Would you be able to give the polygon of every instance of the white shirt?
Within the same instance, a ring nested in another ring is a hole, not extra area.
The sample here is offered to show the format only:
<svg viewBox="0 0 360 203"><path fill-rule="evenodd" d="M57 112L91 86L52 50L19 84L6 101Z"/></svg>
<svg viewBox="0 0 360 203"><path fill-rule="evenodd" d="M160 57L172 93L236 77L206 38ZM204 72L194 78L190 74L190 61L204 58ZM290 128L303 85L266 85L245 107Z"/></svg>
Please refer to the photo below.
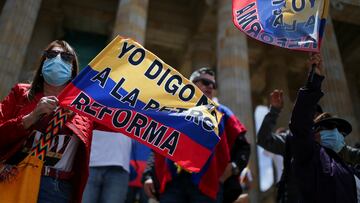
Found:
<svg viewBox="0 0 360 203"><path fill-rule="evenodd" d="M97 130L93 130L93 138L91 148L90 163L90 167L101 166L120 166L124 168L129 173L129 168L131 149L131 139L125 135L117 132L110 132Z"/></svg>
<svg viewBox="0 0 360 203"><path fill-rule="evenodd" d="M55 157L60 158L52 168L55 168L62 171L71 171L78 146L80 142L80 139L75 135L67 135L59 134L54 137L51 142L50 147L46 154L47 157ZM35 139L34 137L33 147L38 143L41 136L41 132L37 131L36 130Z"/></svg>

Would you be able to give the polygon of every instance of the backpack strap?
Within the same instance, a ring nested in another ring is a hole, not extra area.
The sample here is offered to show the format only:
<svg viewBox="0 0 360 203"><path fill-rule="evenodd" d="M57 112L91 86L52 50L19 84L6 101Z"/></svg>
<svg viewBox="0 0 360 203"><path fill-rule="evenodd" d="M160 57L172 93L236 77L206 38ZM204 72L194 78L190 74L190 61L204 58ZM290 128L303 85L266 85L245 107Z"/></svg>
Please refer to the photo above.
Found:
<svg viewBox="0 0 360 203"><path fill-rule="evenodd" d="M50 147L52 139L58 134L64 125L70 115L68 111L66 111L62 108L58 108L54 114L53 118L49 121L48 127L46 129L45 133L41 134L40 140L39 141L32 149L30 153L33 156L37 157L41 160L44 160L45 158L46 153Z"/></svg>

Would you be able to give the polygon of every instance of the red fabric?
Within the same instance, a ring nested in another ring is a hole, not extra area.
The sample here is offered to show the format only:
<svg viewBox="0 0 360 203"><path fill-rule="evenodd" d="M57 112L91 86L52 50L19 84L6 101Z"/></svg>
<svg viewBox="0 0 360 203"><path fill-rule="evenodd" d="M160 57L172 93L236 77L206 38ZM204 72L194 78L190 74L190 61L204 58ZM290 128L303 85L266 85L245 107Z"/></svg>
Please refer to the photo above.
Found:
<svg viewBox="0 0 360 203"><path fill-rule="evenodd" d="M214 199L216 198L219 188L219 179L223 174L228 164L231 160L230 152L233 145L235 141L238 136L243 136L246 132L245 128L236 117L233 113L227 120L225 124L225 129L222 134L220 142L217 145L214 152L214 156L213 156L208 169L205 173L201 179L199 183L199 189L205 194L206 194Z"/></svg>
<svg viewBox="0 0 360 203"><path fill-rule="evenodd" d="M141 181L142 175L144 171L146 168L146 161L142 161L130 160L130 167L133 168L134 172L130 171L130 178L128 185L131 187L135 187L142 188L143 186L142 182ZM133 180L132 178L132 174L131 173L133 173L136 175Z"/></svg>
<svg viewBox="0 0 360 203"><path fill-rule="evenodd" d="M246 128L244 126L230 110L226 107L222 106L219 110L224 113L224 129L222 132L220 141L217 145L214 151L213 155L208 163L208 169L202 169L200 173L203 172L203 174L198 185L199 189L206 195L214 199L216 199L217 194L219 189L219 180L224 172L227 165L231 159L230 155L230 151L235 141L238 136L244 136L246 132ZM172 176L168 165L165 158L159 154L155 154L155 164L156 178L158 179L160 186L160 193L165 192L166 184L172 180ZM193 172L193 176L197 176ZM224 111L221 110L225 107Z"/></svg>
<svg viewBox="0 0 360 203"><path fill-rule="evenodd" d="M28 101L26 96L29 85L19 84L14 87L11 91L9 95L0 103L0 160L5 160L19 150L29 135L31 130L25 130L22 124L22 120L23 116L28 114L35 108L36 104L39 99L39 96L36 97L33 102Z"/></svg>
<svg viewBox="0 0 360 203"><path fill-rule="evenodd" d="M165 191L166 184L173 179L167 164L166 163L166 158L163 156L157 153L155 153L154 156L155 163L155 168L156 178L158 179L159 183L159 192L162 193Z"/></svg>
<svg viewBox="0 0 360 203"><path fill-rule="evenodd" d="M115 111L128 109L124 109L110 106L118 101L107 94L101 93L102 89L99 89L86 88L79 78L77 81L73 81L74 84L69 84L58 97L61 106L66 106L73 111L84 115L88 115L94 121L105 125L113 131L119 132L130 137L151 148L156 152L168 157L173 160L182 167L190 171L198 172L208 159L212 152L215 144L218 142L218 137L213 133L197 127L194 125L187 125L188 121L181 124L177 121L181 116L178 118L172 117L176 120L167 122L164 116L152 114L152 115L143 114L138 107L130 108L128 112L118 114L119 112L115 113ZM160 138L161 143L155 142L155 144L151 142L146 138L138 133L143 134L150 125L149 123L153 123L159 127L163 127L167 129ZM83 95L89 94L90 89L94 93L79 100L86 100L89 105L94 107L94 113L87 112L86 108L78 108L77 105L71 105L74 101L79 99ZM206 147L205 142L201 143L187 135L188 131L192 136L191 129L197 132L204 133L199 135L206 136L208 141L209 139L210 148ZM140 117L146 120L146 126L140 130L136 129L131 129L128 131L134 121ZM95 115L102 109L95 106L96 102L112 108L108 109L113 113L104 113L101 119ZM125 126L117 127L112 123L115 118L118 122L122 121ZM168 140L174 145L170 147L166 146ZM182 128L183 130L179 131L175 128ZM126 115L130 115L129 119L126 118ZM193 154L197 154L199 156L193 156Z"/></svg>
<svg viewBox="0 0 360 203"><path fill-rule="evenodd" d="M17 84L12 89L8 96L0 103L0 160L5 160L12 156L15 153L20 150L33 129L25 130L22 121L23 117L33 111L43 94L37 94L33 100L29 101L27 95L30 85L28 84ZM92 135L92 123L88 118L77 115L75 115L72 119L68 120L65 125L77 135L83 144L80 145L76 153L73 169L75 173L74 177L72 181L74 185L74 194L71 202L81 202L82 194L86 184L89 173L89 166L90 150Z"/></svg>

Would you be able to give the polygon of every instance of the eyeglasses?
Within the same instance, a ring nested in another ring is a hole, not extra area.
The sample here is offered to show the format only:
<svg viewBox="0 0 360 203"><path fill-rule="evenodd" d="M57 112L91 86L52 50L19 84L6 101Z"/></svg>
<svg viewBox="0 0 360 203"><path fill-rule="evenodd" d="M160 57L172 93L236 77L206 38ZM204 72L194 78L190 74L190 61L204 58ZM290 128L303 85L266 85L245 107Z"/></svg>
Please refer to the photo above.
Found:
<svg viewBox="0 0 360 203"><path fill-rule="evenodd" d="M49 59L51 59L59 55L60 53L61 58L65 61L70 63L74 60L75 56L72 54L67 52L63 52L51 50L46 50L48 51L44 51L44 56Z"/></svg>
<svg viewBox="0 0 360 203"><path fill-rule="evenodd" d="M199 82L201 82L204 86L208 86L212 85L212 88L215 89L216 89L216 83L213 81L209 79L204 78L201 78L197 79L193 81L194 83Z"/></svg>

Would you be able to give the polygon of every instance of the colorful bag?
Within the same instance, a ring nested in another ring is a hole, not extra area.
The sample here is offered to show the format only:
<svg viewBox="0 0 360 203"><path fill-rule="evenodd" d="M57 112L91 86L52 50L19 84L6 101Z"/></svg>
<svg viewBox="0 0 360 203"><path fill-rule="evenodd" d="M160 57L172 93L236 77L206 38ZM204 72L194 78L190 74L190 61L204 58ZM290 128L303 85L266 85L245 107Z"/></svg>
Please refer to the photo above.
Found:
<svg viewBox="0 0 360 203"><path fill-rule="evenodd" d="M35 203L37 202L40 183L41 172L43 164L43 161L34 156L28 155L25 159L18 164L16 168L12 168L14 175L11 179L6 180L0 183L0 194L1 202L6 203Z"/></svg>
<svg viewBox="0 0 360 203"><path fill-rule="evenodd" d="M2 203L36 203L38 199L38 195L40 186L40 182L42 169L44 163L45 155L50 146L52 138L57 135L62 127L66 121L69 114L62 109L58 109L55 113L53 118L49 121L49 125L46 130L46 133L41 135L39 142L33 147L29 155L19 163L15 165L12 165L4 163L0 165L0 198Z"/></svg>

